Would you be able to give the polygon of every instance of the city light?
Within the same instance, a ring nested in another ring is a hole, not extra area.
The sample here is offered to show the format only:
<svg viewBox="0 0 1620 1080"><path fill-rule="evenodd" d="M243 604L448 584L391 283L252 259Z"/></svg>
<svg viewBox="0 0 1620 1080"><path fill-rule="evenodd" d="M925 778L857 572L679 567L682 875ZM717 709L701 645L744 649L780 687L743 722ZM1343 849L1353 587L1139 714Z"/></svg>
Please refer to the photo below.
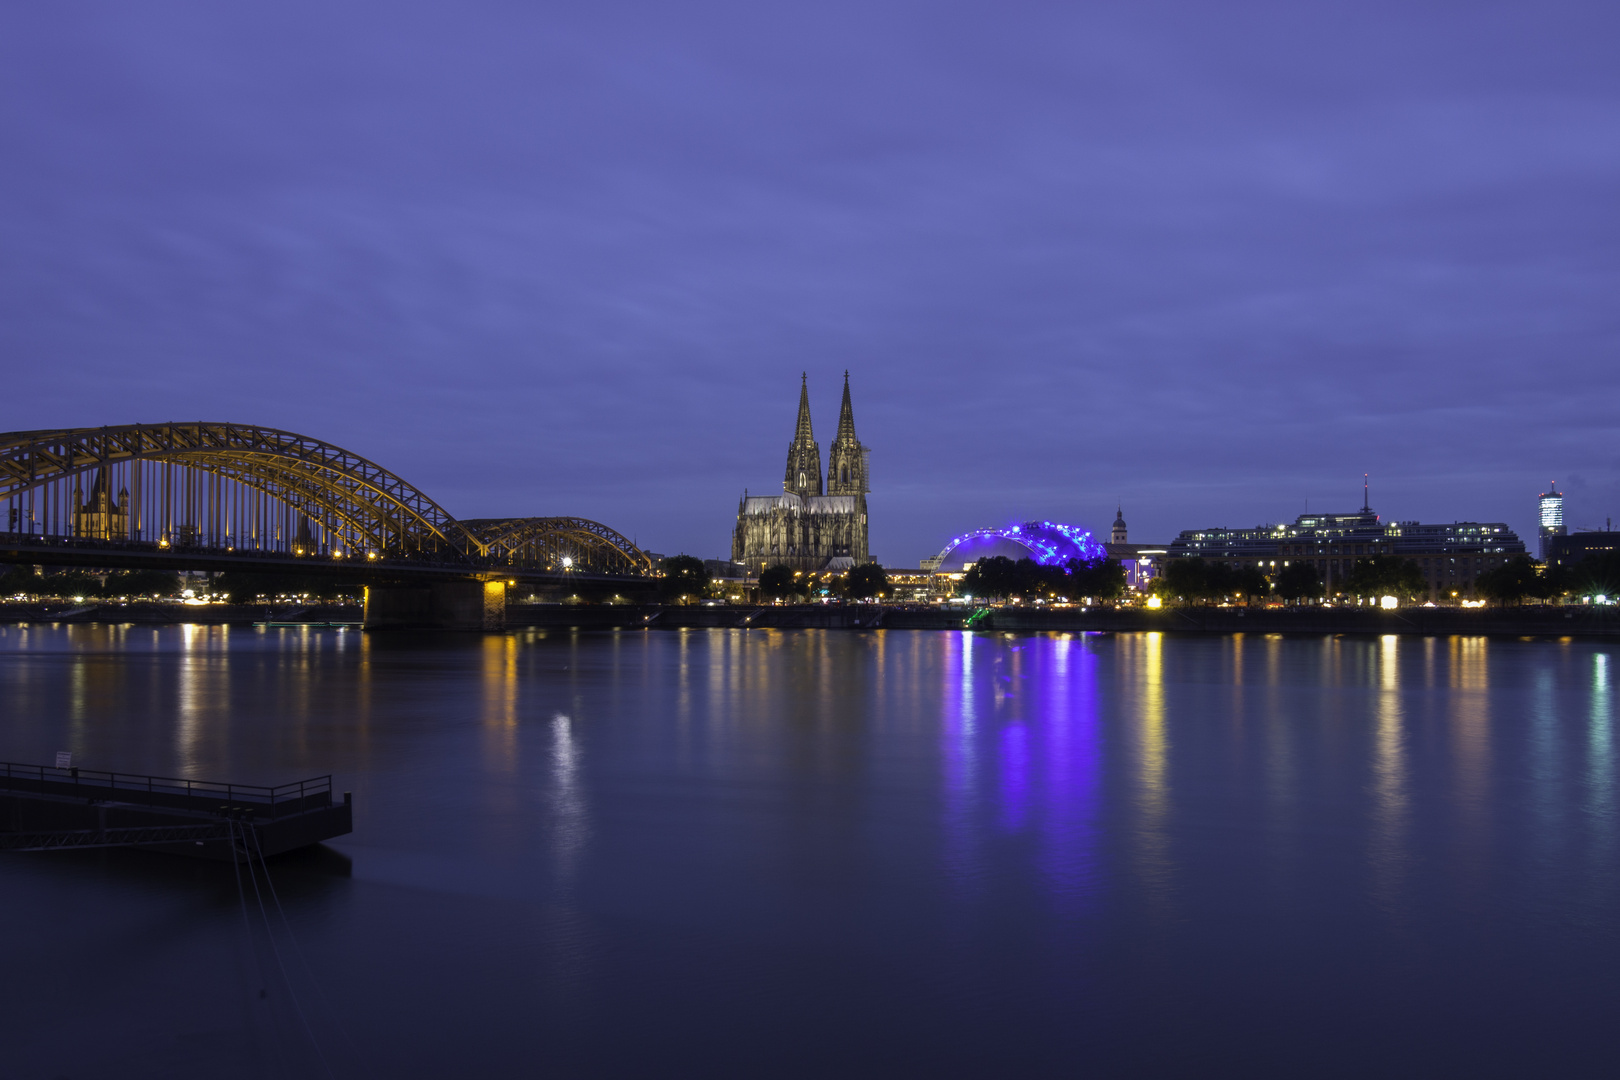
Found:
<svg viewBox="0 0 1620 1080"><path fill-rule="evenodd" d="M1030 521L1003 528L988 528L975 530L955 537L939 555L941 562L957 548L973 540L1009 540L1027 549L1031 558L1040 565L1065 565L1071 560L1089 562L1106 557L1106 549L1086 530L1077 526L1047 521Z"/></svg>
<svg viewBox="0 0 1620 1080"><path fill-rule="evenodd" d="M1147 597L1146 607L1153 609L1157 609L1162 608L1162 598L1156 595Z"/></svg>
<svg viewBox="0 0 1620 1080"><path fill-rule="evenodd" d="M1384 595L1380 601L1380 606L1384 609L1395 609L1398 605L1398 601L1396 597L1388 595Z"/></svg>

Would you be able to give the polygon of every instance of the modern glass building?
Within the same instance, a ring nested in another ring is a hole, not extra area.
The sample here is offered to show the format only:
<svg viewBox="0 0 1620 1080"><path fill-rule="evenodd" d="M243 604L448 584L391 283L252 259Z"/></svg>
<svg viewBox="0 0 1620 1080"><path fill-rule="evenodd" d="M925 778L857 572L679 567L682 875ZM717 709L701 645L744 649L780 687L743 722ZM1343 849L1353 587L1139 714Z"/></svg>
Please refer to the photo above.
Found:
<svg viewBox="0 0 1620 1080"><path fill-rule="evenodd" d="M1563 508L1563 494L1556 491L1556 482L1552 482L1549 491L1539 495L1539 524L1540 556L1544 562L1548 557L1552 538L1566 535Z"/></svg>

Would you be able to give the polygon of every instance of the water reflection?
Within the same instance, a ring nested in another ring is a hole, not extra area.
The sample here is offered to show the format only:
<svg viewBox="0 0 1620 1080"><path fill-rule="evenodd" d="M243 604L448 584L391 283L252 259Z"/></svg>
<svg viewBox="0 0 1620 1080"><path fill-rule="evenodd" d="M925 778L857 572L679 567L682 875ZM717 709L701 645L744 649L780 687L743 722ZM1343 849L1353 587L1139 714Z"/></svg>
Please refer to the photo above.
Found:
<svg viewBox="0 0 1620 1080"><path fill-rule="evenodd" d="M1408 813L1407 774L1400 679L1400 637L1385 634L1378 641L1378 687L1373 769L1373 823L1370 846L1374 900L1389 914L1398 915L1400 911L1400 896L1406 868L1405 836Z"/></svg>
<svg viewBox="0 0 1620 1080"><path fill-rule="evenodd" d="M1145 633L1131 643L1136 647L1125 654L1137 661L1134 682L1137 700L1133 746L1136 763L1137 817L1134 840L1138 873L1149 907L1163 917L1169 904L1173 879L1168 825L1169 805L1165 692L1163 662L1164 634Z"/></svg>
<svg viewBox="0 0 1620 1080"><path fill-rule="evenodd" d="M1136 1061L1168 1002L1189 1003L1241 1033L1222 1052L1236 1061L1274 1037L1344 1048L1393 1030L1376 1059L1342 1071L1374 1075L1418 1025L1440 1031L1447 1055L1516 1026L1476 1023L1531 986L1568 1039L1602 1031L1620 962L1612 932L1618 858L1613 646L1454 639L782 632L348 636L303 629L0 628L1 755L35 760L77 737L103 765L274 781L330 772L357 794L354 876L290 913L318 966L343 973L342 1001L364 1016L379 1075L516 1075L560 1045L594 1066L645 1031L655 1048L614 1073L655 1073L671 1059L703 1062L744 1028L767 1046L814 1046L827 1031L891 1024L924 1045L993 1026L998 1057L974 1059L967 1075L991 1075L1026 1034L1055 1047L1079 1030ZM0 888L11 924L6 973L23 986L113 985L103 997L62 992L64 1021L45 1023L24 994L7 1062L27 1057L23 1075L96 1074L70 1033L113 1029L132 1008L153 1029L209 1008L218 988L197 985L195 958L230 954L187 910L132 965L108 965L109 946L150 932L124 913L171 901L92 857L9 861ZM1017 1075L1091 1057L1066 1043ZM234 887L222 877L214 910L239 919ZM842 1075L849 1061L816 1060L818 1074Z"/></svg>
<svg viewBox="0 0 1620 1080"><path fill-rule="evenodd" d="M959 890L979 880L973 816L975 803L974 780L978 758L975 742L978 728L974 680L974 655L977 635L967 631L941 639L948 649L941 719L941 760L944 803L942 824L945 867Z"/></svg>
<svg viewBox="0 0 1620 1080"><path fill-rule="evenodd" d="M518 768L519 762L517 637L511 635L485 637L482 642L482 729L484 733L485 767L493 772L510 774Z"/></svg>
<svg viewBox="0 0 1620 1080"><path fill-rule="evenodd" d="M573 723L568 715L558 712L551 718L551 772L550 799L552 850L555 871L559 880L565 883L572 881L579 857L589 838L589 821L580 775L582 751L573 731Z"/></svg>
<svg viewBox="0 0 1620 1080"><path fill-rule="evenodd" d="M1041 870L1058 909L1069 914L1078 913L1098 887L1096 819L1100 797L1100 711L1096 652L1067 635L1051 643L1052 670L1039 682L1045 693L1042 703L1044 818L1040 852Z"/></svg>
<svg viewBox="0 0 1620 1080"><path fill-rule="evenodd" d="M1612 697L1611 653L1599 652L1592 655L1592 667L1587 746L1589 804L1588 815L1593 833L1593 860L1601 866L1614 858L1616 833L1615 778L1616 765L1613 744L1614 707Z"/></svg>
<svg viewBox="0 0 1620 1080"><path fill-rule="evenodd" d="M1450 691L1447 696L1455 766L1455 808L1463 827L1455 851L1458 866L1479 884L1486 869L1491 787L1491 749L1488 638L1472 636L1453 636L1448 642L1450 657Z"/></svg>

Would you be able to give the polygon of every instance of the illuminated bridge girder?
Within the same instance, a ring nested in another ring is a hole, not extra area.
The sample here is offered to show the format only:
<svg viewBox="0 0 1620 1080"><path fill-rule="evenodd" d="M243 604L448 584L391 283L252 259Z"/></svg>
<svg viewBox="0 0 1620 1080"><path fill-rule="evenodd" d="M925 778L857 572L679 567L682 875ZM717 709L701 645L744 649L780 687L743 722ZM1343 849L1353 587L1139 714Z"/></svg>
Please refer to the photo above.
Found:
<svg viewBox="0 0 1620 1080"><path fill-rule="evenodd" d="M652 571L651 559L627 538L609 527L587 519L568 517L537 517L533 518L467 520L463 523L484 549L487 559L495 563L530 569L556 571L570 570L590 573L649 575Z"/></svg>
<svg viewBox="0 0 1620 1080"><path fill-rule="evenodd" d="M545 571L568 557L581 571L617 574L650 574L650 559L608 526L576 518L524 518L463 523L399 476L341 447L302 435L255 425L198 422L0 433L0 506L5 514L4 530L13 535L104 542L109 546L271 553L296 556L326 554L386 561L428 559L439 565L461 565L478 575L505 568Z"/></svg>

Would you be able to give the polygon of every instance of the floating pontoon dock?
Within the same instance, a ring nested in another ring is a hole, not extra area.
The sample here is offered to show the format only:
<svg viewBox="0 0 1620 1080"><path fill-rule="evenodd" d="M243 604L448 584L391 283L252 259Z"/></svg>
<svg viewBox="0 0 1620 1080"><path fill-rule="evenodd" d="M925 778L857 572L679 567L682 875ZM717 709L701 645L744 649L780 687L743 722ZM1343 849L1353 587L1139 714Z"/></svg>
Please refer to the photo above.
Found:
<svg viewBox="0 0 1620 1080"><path fill-rule="evenodd" d="M352 828L352 806L349 792L334 802L330 775L269 787L0 762L0 851L30 851L109 847L139 847L224 861L241 861L252 855L273 855L349 833Z"/></svg>

